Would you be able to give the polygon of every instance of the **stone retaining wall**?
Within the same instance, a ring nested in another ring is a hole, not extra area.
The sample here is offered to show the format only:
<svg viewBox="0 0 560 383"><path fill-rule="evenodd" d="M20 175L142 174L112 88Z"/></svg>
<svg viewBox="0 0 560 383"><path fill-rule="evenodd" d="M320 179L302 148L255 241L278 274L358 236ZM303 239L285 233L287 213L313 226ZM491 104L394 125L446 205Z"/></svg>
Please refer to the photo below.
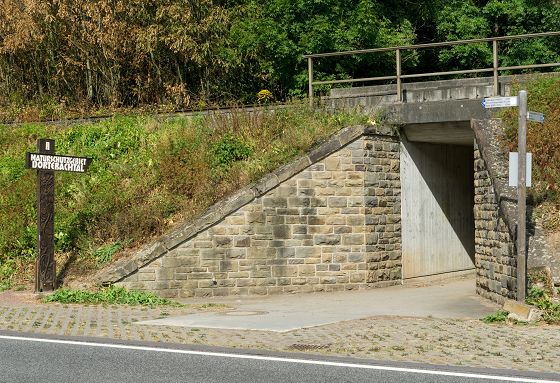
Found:
<svg viewBox="0 0 560 383"><path fill-rule="evenodd" d="M100 272L96 279L105 284L116 283L134 289L154 291L165 297L192 297L330 291L396 284L402 281L400 149L400 134L391 128L378 126L359 126L345 129L304 156L270 174L212 207L194 222L183 224L129 258L120 260ZM472 121L475 134L475 264L477 271L477 293L498 302L516 297L515 189L507 186L507 165L497 135L502 129L497 121ZM538 253L530 249L535 240L529 240L529 254Z"/></svg>
<svg viewBox="0 0 560 383"><path fill-rule="evenodd" d="M115 264L101 275L101 281L121 284L129 288L154 291L165 297L214 296L343 290L363 288L367 286L394 284L401 279L399 138L391 129L380 127L355 127L346 129L305 157L298 160L213 208L195 224L179 229L150 246L130 260Z"/></svg>
<svg viewBox="0 0 560 383"><path fill-rule="evenodd" d="M501 303L505 298L516 299L516 251L513 237L506 221L507 218L500 203L504 204L503 195L497 192L486 162L482 155L478 144L475 144L475 202L474 206L475 228L475 264L477 272L476 281L477 293L485 297Z"/></svg>
<svg viewBox="0 0 560 383"><path fill-rule="evenodd" d="M507 154L503 147L504 137L504 128L501 120L472 120L472 127L476 137L475 148L475 221L476 231L475 238L477 278L477 293L502 304L505 298L516 299L517 295L517 254L516 241L517 219L517 188L508 186L508 163ZM543 251L535 248L539 236L535 236L533 219L529 205L527 217L527 237L529 261L543 256Z"/></svg>

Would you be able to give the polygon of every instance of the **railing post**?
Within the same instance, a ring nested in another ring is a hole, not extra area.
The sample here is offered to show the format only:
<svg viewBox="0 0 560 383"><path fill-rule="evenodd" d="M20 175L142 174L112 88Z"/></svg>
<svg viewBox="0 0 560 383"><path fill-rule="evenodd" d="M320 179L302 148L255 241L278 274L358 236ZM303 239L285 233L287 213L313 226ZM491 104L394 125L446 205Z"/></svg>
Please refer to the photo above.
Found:
<svg viewBox="0 0 560 383"><path fill-rule="evenodd" d="M311 108L313 105L313 61L312 57L308 57L308 92L309 104Z"/></svg>
<svg viewBox="0 0 560 383"><path fill-rule="evenodd" d="M397 96L397 102L402 102L403 100L402 90L401 73L401 54L400 49L396 49L396 66Z"/></svg>
<svg viewBox="0 0 560 383"><path fill-rule="evenodd" d="M498 70L498 41L494 39L492 42L493 44L493 95L495 96L499 96L499 91Z"/></svg>

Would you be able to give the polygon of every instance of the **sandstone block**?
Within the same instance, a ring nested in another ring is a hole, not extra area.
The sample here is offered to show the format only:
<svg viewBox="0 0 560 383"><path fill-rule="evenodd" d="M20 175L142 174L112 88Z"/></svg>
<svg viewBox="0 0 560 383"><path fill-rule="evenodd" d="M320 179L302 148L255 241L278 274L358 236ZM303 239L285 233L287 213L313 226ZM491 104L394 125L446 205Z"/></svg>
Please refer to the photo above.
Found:
<svg viewBox="0 0 560 383"><path fill-rule="evenodd" d="M315 274L315 266L313 265L299 265L298 268L298 275L301 276L314 276Z"/></svg>
<svg viewBox="0 0 560 383"><path fill-rule="evenodd" d="M246 278L248 279L237 279L236 284L237 287L244 287L255 286L256 284L255 280L250 278Z"/></svg>
<svg viewBox="0 0 560 383"><path fill-rule="evenodd" d="M314 244L317 245L336 245L340 244L341 239L341 235L315 235L314 238Z"/></svg>
<svg viewBox="0 0 560 383"><path fill-rule="evenodd" d="M287 198L279 197L263 197L262 202L263 200L263 206L265 207L280 208L287 208Z"/></svg>
<svg viewBox="0 0 560 383"><path fill-rule="evenodd" d="M278 239L287 239L291 238L292 233L291 232L291 227L288 225L276 225L272 227L272 232L273 238Z"/></svg>
<svg viewBox="0 0 560 383"><path fill-rule="evenodd" d="M327 201L328 207L335 208L347 207L348 203L348 198L346 197L328 197Z"/></svg>
<svg viewBox="0 0 560 383"><path fill-rule="evenodd" d="M298 273L298 266L272 266L272 276L275 277L296 277Z"/></svg>
<svg viewBox="0 0 560 383"><path fill-rule="evenodd" d="M365 235L363 234L346 234L342 235L342 244L345 245L363 245L365 242Z"/></svg>
<svg viewBox="0 0 560 383"><path fill-rule="evenodd" d="M248 249L247 259L261 259L274 258L276 254L276 248L260 248L252 247Z"/></svg>

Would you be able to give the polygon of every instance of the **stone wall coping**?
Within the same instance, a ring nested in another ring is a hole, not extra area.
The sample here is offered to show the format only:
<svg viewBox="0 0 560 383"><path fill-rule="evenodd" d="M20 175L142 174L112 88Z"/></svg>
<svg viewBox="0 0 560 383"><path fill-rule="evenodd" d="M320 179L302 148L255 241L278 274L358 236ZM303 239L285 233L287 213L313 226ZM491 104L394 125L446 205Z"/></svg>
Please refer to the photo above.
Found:
<svg viewBox="0 0 560 383"><path fill-rule="evenodd" d="M266 175L259 180L241 189L210 207L197 218L192 221L181 224L151 243L143 247L131 257L117 261L100 271L94 279L105 285L118 282L152 261L164 255L195 236L220 222L229 215L275 188L285 181L301 172L311 165L323 159L363 136L381 136L398 137L398 131L392 127L377 125L360 125L345 128L339 131L335 135L311 149L308 153Z"/></svg>

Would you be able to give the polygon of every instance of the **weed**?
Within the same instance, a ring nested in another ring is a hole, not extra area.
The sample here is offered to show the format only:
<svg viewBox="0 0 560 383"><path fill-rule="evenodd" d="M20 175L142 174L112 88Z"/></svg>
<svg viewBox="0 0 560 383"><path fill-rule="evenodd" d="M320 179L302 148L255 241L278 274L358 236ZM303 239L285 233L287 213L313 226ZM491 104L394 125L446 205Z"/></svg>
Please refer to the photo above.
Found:
<svg viewBox="0 0 560 383"><path fill-rule="evenodd" d="M490 314L480 319L485 323L491 323L504 322L506 321L508 317L508 312L506 311L500 310L495 313L491 314Z"/></svg>
<svg viewBox="0 0 560 383"><path fill-rule="evenodd" d="M244 142L241 139L230 134L226 134L218 141L212 145L211 150L214 165L222 169L230 168L233 164L235 162L248 159L253 153L250 147Z"/></svg>
<svg viewBox="0 0 560 383"><path fill-rule="evenodd" d="M96 266L100 266L112 260L113 255L122 249L122 242L118 241L110 245L100 247L95 251L93 255L96 261Z"/></svg>
<svg viewBox="0 0 560 383"><path fill-rule="evenodd" d="M87 304L100 304L104 303L115 304L123 304L149 306L152 307L162 305L179 307L182 304L166 299L162 298L152 293L132 290L128 290L123 287L115 286L111 286L102 289L96 292L92 292L80 290L62 289L58 289L53 293L45 297L44 302L72 303Z"/></svg>
<svg viewBox="0 0 560 383"><path fill-rule="evenodd" d="M546 322L552 324L560 324L560 302L550 297L545 290L536 285L534 285L529 289L526 300L526 303L534 306L543 311L543 315L542 319Z"/></svg>

